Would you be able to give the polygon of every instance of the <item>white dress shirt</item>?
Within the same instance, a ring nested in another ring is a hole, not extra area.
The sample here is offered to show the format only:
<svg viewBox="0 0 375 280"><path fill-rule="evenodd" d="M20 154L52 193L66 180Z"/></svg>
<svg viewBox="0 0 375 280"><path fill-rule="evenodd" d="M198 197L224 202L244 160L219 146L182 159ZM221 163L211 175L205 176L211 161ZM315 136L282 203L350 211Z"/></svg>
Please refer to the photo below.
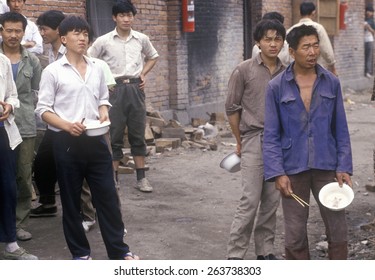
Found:
<svg viewBox="0 0 375 280"><path fill-rule="evenodd" d="M69 122L79 122L84 118L88 120L94 120L99 119L99 106L104 105L111 106L108 100L109 95L103 71L99 66L91 62L89 58L85 57L87 64L87 71L84 80L75 67L70 64L65 55L61 58L46 67L42 74L39 92L39 98L35 112L41 116L48 111L56 114L61 118ZM61 129L48 125L48 128L54 131L61 131Z"/></svg>

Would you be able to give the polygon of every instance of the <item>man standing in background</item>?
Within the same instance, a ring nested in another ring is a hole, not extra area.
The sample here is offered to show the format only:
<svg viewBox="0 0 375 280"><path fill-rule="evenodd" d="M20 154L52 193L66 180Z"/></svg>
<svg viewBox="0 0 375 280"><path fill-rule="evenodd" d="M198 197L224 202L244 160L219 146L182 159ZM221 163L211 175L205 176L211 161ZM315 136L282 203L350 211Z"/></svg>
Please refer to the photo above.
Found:
<svg viewBox="0 0 375 280"><path fill-rule="evenodd" d="M42 137L40 144L36 148L37 151L34 162L34 177L35 183L39 191L39 201L40 205L33 209L31 209L30 217L48 217L57 215L57 210L55 192L55 186L57 182L57 178L52 146L52 131L48 129L46 124L38 115L36 116L37 122L38 137ZM66 48L62 45L58 29L59 24L66 17L61 11L51 10L45 12L38 17L37 22L44 43L51 45L48 52L48 60L49 64L61 58L66 52Z"/></svg>
<svg viewBox="0 0 375 280"><path fill-rule="evenodd" d="M364 38L365 42L365 76L368 78L373 78L373 54L374 42L375 28L374 17L373 19L374 14L374 10L372 5L368 5L370 6L366 6L365 13L365 21L364 26L365 34Z"/></svg>
<svg viewBox="0 0 375 280"><path fill-rule="evenodd" d="M7 5L5 0L0 0L0 15L4 13L9 11L9 7Z"/></svg>
<svg viewBox="0 0 375 280"><path fill-rule="evenodd" d="M42 38L37 27L35 23L25 17L27 20L27 26L22 41L22 45L31 52L37 54L42 54L43 52L43 43ZM7 0L7 4L11 12L14 12L22 14L23 10L26 0Z"/></svg>
<svg viewBox="0 0 375 280"><path fill-rule="evenodd" d="M325 68L330 71L337 76L335 65L336 62L333 48L329 37L323 25L313 20L316 18L316 7L314 3L310 2L303 2L300 6L300 14L301 18L299 22L291 27L287 30L287 34L294 28L303 24L313 26L317 31L319 36L320 50L320 55L318 59L318 63ZM288 66L293 60L289 53L289 46L284 46L279 56L284 65Z"/></svg>
<svg viewBox="0 0 375 280"><path fill-rule="evenodd" d="M34 156L34 150L36 134L36 124L34 110L34 106L41 76L42 68L38 58L21 45L22 38L24 35L27 23L26 18L20 14L15 12L8 12L0 16L0 23L3 27L1 33L3 40L0 50L11 62L13 74L13 78L16 84L20 104L20 108L15 110L15 120L23 141L17 148L17 207L16 211L17 221L17 239L25 241L32 238L32 234L25 230L29 216L31 207L32 189L32 164Z"/></svg>
<svg viewBox="0 0 375 280"><path fill-rule="evenodd" d="M15 149L22 141L16 124L14 121L14 109L20 106L17 97L17 91L12 76L12 70L9 60L2 54L0 54L0 144L0 172L1 176L0 185L0 242L5 244L5 249L2 255L2 259L9 260L38 260L36 256L30 254L23 248L18 246L16 234L16 198L17 194L16 177L16 154Z"/></svg>
<svg viewBox="0 0 375 280"><path fill-rule="evenodd" d="M227 248L227 258L231 260L244 259L249 247L250 239L254 229L255 254L258 260L276 260L274 253L274 244L276 224L276 214L279 204L280 196L273 183L265 182L264 177L262 150L262 144L264 124L264 104L266 87L269 81L285 69L278 57L280 51L284 44L285 36L285 29L279 20L262 20L257 24L253 36L257 46L262 51L254 57L239 64L234 70L229 81L227 99L225 105L225 109L232 132L236 139L237 145L236 153L241 157L241 172L243 192L231 226L229 240Z"/></svg>
<svg viewBox="0 0 375 280"><path fill-rule="evenodd" d="M137 183L135 187L142 192L152 192L153 188L145 176L145 167L146 145L144 136L145 130L146 115L145 96L144 89L146 80L145 77L154 66L159 56L149 39L149 37L142 33L133 30L132 25L137 11L133 4L128 0L123 0L116 3L112 9L112 17L116 24L116 28L112 31L96 39L88 52L89 55L103 60L108 64L115 78L117 85L111 92L109 101L113 106L110 110L111 129L110 127L112 151L113 149L113 162L117 184L118 186L118 168L123 155L122 149L124 145L124 136L125 128L128 127L128 137L135 163L137 179Z"/></svg>

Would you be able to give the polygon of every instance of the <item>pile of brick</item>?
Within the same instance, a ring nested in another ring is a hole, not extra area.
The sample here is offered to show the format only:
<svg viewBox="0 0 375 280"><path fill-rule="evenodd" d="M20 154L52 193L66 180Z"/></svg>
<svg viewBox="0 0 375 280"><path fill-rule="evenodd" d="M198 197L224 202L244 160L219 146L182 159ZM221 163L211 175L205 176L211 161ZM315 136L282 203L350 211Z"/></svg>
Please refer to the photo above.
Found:
<svg viewBox="0 0 375 280"><path fill-rule="evenodd" d="M158 111L148 109L146 119L145 140L146 140L148 155L154 155L182 147L186 149L192 149L217 150L218 137L220 136L220 131L225 130L226 125L225 118L223 113L216 113L208 114L209 119L192 118L191 124L184 126L175 120L166 121ZM130 154L130 146L127 139L127 131L125 131L124 141L125 145L124 153L124 157L121 162L119 172L128 174L134 172L135 165L132 157Z"/></svg>

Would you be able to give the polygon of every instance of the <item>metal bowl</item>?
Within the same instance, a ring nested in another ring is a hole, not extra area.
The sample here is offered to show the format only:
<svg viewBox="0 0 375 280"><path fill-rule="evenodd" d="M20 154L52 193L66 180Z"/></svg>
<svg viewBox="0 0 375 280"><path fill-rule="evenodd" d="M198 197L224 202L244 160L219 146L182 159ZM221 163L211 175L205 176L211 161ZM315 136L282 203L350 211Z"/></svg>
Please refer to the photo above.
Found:
<svg viewBox="0 0 375 280"><path fill-rule="evenodd" d="M95 121L91 121L83 124L86 126L86 135L91 136L98 136L106 134L109 130L110 121L106 121L102 123L101 124L99 120Z"/></svg>
<svg viewBox="0 0 375 280"><path fill-rule="evenodd" d="M224 157L224 158L220 163L220 167L232 173L234 173L240 171L241 167L240 166L241 158L234 152L233 152Z"/></svg>

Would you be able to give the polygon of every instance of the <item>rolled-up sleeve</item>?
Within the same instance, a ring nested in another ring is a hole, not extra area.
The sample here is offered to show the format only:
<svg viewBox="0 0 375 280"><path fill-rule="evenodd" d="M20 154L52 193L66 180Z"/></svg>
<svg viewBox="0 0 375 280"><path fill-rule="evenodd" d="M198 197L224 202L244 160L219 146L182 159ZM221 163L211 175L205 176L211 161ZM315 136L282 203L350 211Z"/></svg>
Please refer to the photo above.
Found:
<svg viewBox="0 0 375 280"><path fill-rule="evenodd" d="M38 102L36 107L35 112L38 115L42 118L43 113L47 111L55 113L53 106L54 105L55 95L56 90L55 87L56 83L55 78L53 74L47 67L43 72L41 78L39 91L38 96Z"/></svg>
<svg viewBox="0 0 375 280"><path fill-rule="evenodd" d="M241 111L242 109L241 103L244 90L244 80L242 75L238 68L236 68L233 72L229 80L228 85L228 94L225 105L225 109L227 116L231 115L238 111Z"/></svg>

